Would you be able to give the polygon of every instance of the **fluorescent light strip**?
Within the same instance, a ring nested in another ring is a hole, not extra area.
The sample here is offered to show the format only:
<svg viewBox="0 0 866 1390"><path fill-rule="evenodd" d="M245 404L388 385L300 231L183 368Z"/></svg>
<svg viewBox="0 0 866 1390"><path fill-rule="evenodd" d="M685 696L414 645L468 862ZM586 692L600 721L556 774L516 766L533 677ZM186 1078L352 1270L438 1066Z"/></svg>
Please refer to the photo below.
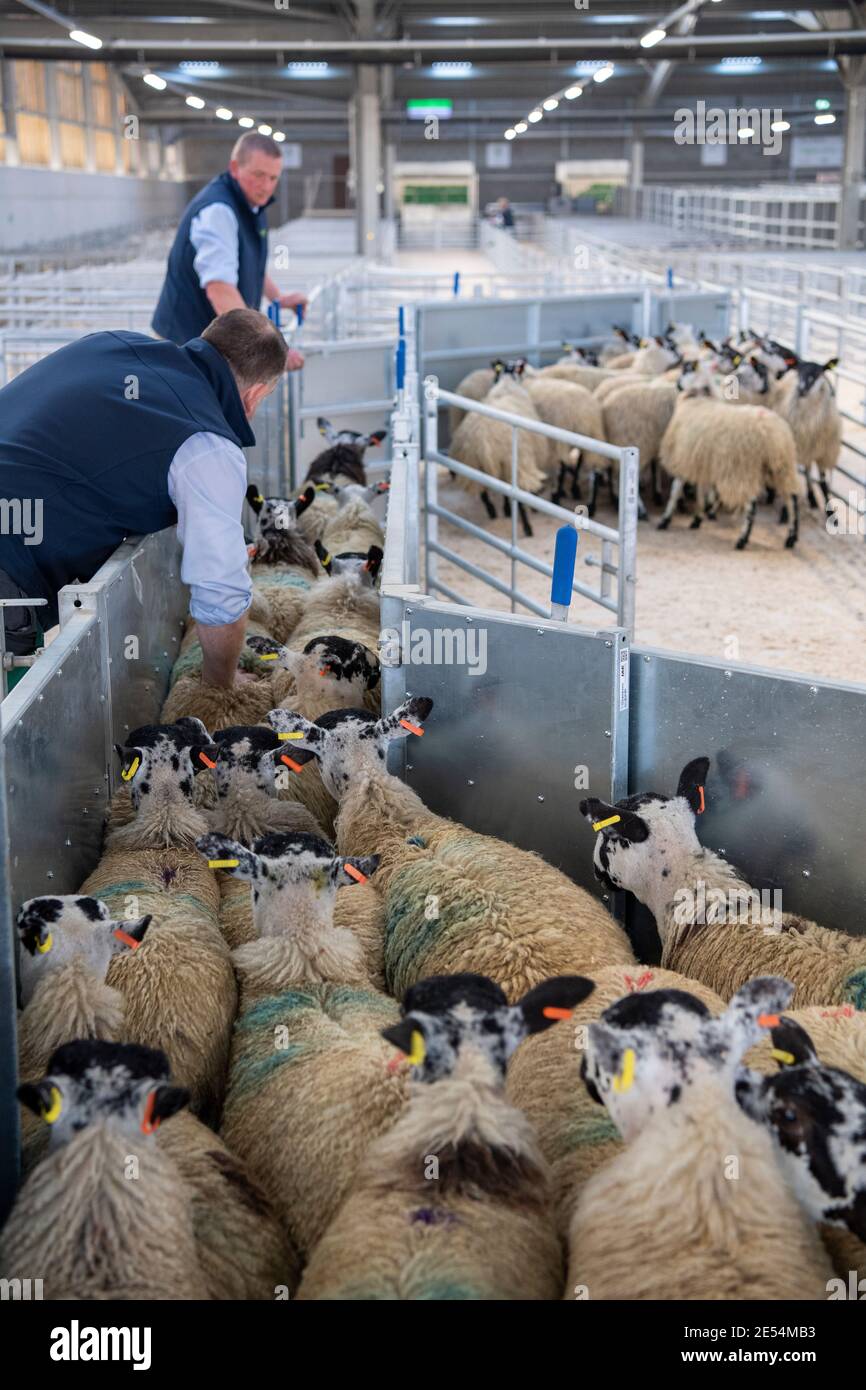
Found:
<svg viewBox="0 0 866 1390"><path fill-rule="evenodd" d="M188 95L185 99L187 105L195 109L200 110L205 108L206 102L200 97L193 95Z"/></svg>
<svg viewBox="0 0 866 1390"><path fill-rule="evenodd" d="M77 29L69 30L69 38L82 45L95 50L101 49L103 45L103 41L99 38L85 31Z"/></svg>
<svg viewBox="0 0 866 1390"><path fill-rule="evenodd" d="M167 85L166 81L161 77L153 73L147 73L143 75L143 82L157 91L162 91L166 89Z"/></svg>

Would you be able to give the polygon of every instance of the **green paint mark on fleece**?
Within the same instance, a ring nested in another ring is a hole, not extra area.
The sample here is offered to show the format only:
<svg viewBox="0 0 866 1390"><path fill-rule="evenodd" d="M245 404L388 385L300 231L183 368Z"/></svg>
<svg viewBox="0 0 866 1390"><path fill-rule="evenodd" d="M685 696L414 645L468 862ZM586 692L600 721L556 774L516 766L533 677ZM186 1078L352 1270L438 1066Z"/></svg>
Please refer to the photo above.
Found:
<svg viewBox="0 0 866 1390"><path fill-rule="evenodd" d="M233 1059L230 1080L231 1102L248 1099L266 1085L272 1075L285 1064L293 1062L298 1055L307 1051L302 1044L291 1044L283 1048L276 1049L265 1057L236 1055Z"/></svg>
<svg viewBox="0 0 866 1390"><path fill-rule="evenodd" d="M460 933L465 921L479 918L485 896L477 887L467 888L465 874L435 854L414 857L394 875L386 899L385 964L389 988L400 995L406 984L424 975L423 959L434 945L454 932ZM462 880L462 893L448 895L459 900L440 904L444 886L450 881L452 889L457 879ZM453 852L460 839L456 836L449 839L448 848ZM435 900L436 910L428 914L427 904ZM468 843L474 847L475 838L466 837Z"/></svg>
<svg viewBox="0 0 866 1390"><path fill-rule="evenodd" d="M426 1288L412 1294L413 1301L482 1301L491 1296L464 1284L440 1279L430 1282ZM384 1287L353 1285L339 1292L329 1295L334 1301L401 1301L405 1295L397 1293L391 1284Z"/></svg>
<svg viewBox="0 0 866 1390"><path fill-rule="evenodd" d="M272 573L257 573L253 575L255 587L261 590L265 590L269 587L288 587L309 590L312 586L313 580L305 578L299 575L276 570Z"/></svg>
<svg viewBox="0 0 866 1390"><path fill-rule="evenodd" d="M586 1144L595 1144L620 1138L618 1130L605 1110L601 1109L598 1113L575 1116L560 1132L556 1146L556 1157L563 1157Z"/></svg>
<svg viewBox="0 0 866 1390"><path fill-rule="evenodd" d="M845 1001L852 1004L857 1010L866 1010L866 969L860 969L849 976L845 984L844 993Z"/></svg>
<svg viewBox="0 0 866 1390"><path fill-rule="evenodd" d="M269 1029L285 1021L286 1015L292 1011L306 1009L320 1012L321 1006L318 996L310 991L289 990L283 993L264 997L243 1012L236 1022L235 1027L238 1032L253 1032L263 1028Z"/></svg>

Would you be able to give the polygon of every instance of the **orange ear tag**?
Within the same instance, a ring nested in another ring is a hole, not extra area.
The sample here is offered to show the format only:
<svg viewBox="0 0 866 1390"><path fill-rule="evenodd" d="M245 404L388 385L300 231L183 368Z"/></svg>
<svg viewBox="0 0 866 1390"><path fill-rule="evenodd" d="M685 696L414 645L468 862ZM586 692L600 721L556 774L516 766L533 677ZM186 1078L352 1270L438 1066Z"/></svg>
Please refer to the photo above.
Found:
<svg viewBox="0 0 866 1390"><path fill-rule="evenodd" d="M779 1014L763 1014L758 1016L757 1022L760 1027L771 1028L778 1026L780 1022Z"/></svg>
<svg viewBox="0 0 866 1390"><path fill-rule="evenodd" d="M216 768L216 762L210 759L207 755L200 751L199 756L200 762L211 769Z"/></svg>
<svg viewBox="0 0 866 1390"><path fill-rule="evenodd" d="M368 880L366 875L365 875L353 865L347 863L342 866L347 875L354 879L359 883L366 883Z"/></svg>
<svg viewBox="0 0 866 1390"><path fill-rule="evenodd" d="M550 1006L543 1008L542 1013L544 1017L557 1020L567 1019L571 1017L573 1010Z"/></svg>
<svg viewBox="0 0 866 1390"><path fill-rule="evenodd" d="M424 729L416 725L412 724L409 720L401 718L399 724L413 734L423 737Z"/></svg>
<svg viewBox="0 0 866 1390"><path fill-rule="evenodd" d="M700 798L698 810L698 814L705 812L705 804L704 787L702 785L698 787Z"/></svg>
<svg viewBox="0 0 866 1390"><path fill-rule="evenodd" d="M153 1120L153 1111L156 1099L156 1091L152 1091L148 1097L141 1125L141 1129L143 1133L148 1134L153 1133L159 1126L162 1121L158 1118Z"/></svg>
<svg viewBox="0 0 866 1390"><path fill-rule="evenodd" d="M116 928L113 933L114 937L134 950L138 948L141 943L120 928Z"/></svg>
<svg viewBox="0 0 866 1390"><path fill-rule="evenodd" d="M280 757L280 761L286 765L292 770L299 773L302 769L303 765L298 763L286 754L282 754Z"/></svg>

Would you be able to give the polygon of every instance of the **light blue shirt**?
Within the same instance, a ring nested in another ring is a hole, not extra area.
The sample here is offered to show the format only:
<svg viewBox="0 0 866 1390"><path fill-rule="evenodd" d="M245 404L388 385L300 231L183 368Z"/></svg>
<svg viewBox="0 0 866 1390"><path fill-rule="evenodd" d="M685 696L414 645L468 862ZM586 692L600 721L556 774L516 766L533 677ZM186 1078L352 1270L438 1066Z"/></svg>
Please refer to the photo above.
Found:
<svg viewBox="0 0 866 1390"><path fill-rule="evenodd" d="M210 432L199 432L189 437L174 455L167 477L169 494L178 514L177 532L183 551L180 579L191 589L190 612L196 621L208 626L232 623L248 610L253 594L241 517L247 484L246 460L242 450L228 439Z"/></svg>
<svg viewBox="0 0 866 1390"><path fill-rule="evenodd" d="M239 231L237 217L233 208L224 203L216 202L205 206L192 220L189 236L196 253L193 265L203 290L211 281L218 281L237 286L238 280L239 252ZM254 213L258 211L258 205L250 205Z"/></svg>

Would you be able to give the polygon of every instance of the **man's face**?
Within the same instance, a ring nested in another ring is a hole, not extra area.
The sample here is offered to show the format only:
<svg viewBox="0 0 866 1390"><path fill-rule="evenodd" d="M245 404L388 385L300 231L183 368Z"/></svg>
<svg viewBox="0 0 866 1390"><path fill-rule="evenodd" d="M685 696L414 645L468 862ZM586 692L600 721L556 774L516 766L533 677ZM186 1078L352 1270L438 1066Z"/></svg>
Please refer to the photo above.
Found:
<svg viewBox="0 0 866 1390"><path fill-rule="evenodd" d="M250 204L260 206L268 202L274 192L279 180L282 168L282 158L272 157L254 151L243 164L232 158L228 170L238 183Z"/></svg>

